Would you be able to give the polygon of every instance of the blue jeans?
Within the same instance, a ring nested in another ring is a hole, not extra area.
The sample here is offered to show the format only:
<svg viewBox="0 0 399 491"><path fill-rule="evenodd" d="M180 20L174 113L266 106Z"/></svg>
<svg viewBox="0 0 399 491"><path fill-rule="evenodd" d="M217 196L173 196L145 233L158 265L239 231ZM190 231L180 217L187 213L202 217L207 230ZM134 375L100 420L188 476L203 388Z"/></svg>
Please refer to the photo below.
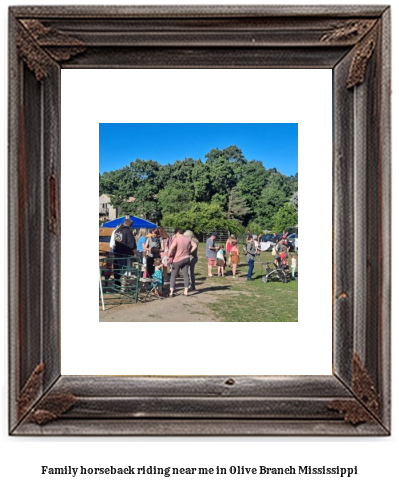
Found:
<svg viewBox="0 0 399 491"><path fill-rule="evenodd" d="M248 264L249 267L248 272L247 279L251 279L252 273L254 266L254 261L253 259L249 259Z"/></svg>

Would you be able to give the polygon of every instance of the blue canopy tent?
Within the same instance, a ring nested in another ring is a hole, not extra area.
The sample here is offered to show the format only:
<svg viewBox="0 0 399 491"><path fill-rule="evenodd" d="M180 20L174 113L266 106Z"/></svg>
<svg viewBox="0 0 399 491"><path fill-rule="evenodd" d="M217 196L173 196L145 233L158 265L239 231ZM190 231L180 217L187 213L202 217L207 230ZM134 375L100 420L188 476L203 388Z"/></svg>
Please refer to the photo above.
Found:
<svg viewBox="0 0 399 491"><path fill-rule="evenodd" d="M157 228L157 225L141 218L136 217L131 215L129 216L133 223L132 226L133 229L145 228L149 229L153 229ZM124 216L111 221L107 222L102 225L102 227L115 228L123 222L123 221L127 218Z"/></svg>

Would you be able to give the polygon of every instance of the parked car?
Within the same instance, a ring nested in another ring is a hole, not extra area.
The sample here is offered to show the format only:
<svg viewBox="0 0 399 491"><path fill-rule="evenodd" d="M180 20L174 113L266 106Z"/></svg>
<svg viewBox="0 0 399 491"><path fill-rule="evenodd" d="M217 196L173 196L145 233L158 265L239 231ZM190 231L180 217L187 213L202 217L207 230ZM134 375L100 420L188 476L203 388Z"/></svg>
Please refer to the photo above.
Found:
<svg viewBox="0 0 399 491"><path fill-rule="evenodd" d="M295 240L291 240L288 238L287 237L287 241L289 248L289 252L291 252L295 251Z"/></svg>
<svg viewBox="0 0 399 491"><path fill-rule="evenodd" d="M274 234L265 234L261 237L261 241L264 242L268 242L273 240L274 236Z"/></svg>
<svg viewBox="0 0 399 491"><path fill-rule="evenodd" d="M298 238L296 233L291 233L293 234L288 235L288 241L292 243L292 249L290 245L290 250L295 250L295 245L297 245L296 249L298 249Z"/></svg>
<svg viewBox="0 0 399 491"><path fill-rule="evenodd" d="M275 234L265 234L261 237L262 242L271 242L275 243L279 241L283 236L283 234L282 233L274 235ZM287 238L287 244L289 248L290 252L295 250L295 235L297 234L290 234Z"/></svg>

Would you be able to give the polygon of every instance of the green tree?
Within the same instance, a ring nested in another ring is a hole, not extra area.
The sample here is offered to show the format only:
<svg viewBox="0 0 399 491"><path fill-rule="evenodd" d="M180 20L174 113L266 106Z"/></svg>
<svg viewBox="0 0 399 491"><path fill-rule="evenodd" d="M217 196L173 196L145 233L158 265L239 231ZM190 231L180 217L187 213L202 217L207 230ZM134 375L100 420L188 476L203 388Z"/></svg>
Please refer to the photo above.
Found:
<svg viewBox="0 0 399 491"><path fill-rule="evenodd" d="M298 191L296 191L291 198L291 202L294 206L297 212L298 212Z"/></svg>
<svg viewBox="0 0 399 491"><path fill-rule="evenodd" d="M293 204L288 202L283 205L276 213L273 218L273 225L272 229L274 233L277 233L294 228L298 222L298 215L295 208Z"/></svg>
<svg viewBox="0 0 399 491"><path fill-rule="evenodd" d="M286 201L287 197L282 189L278 185L277 183L273 182L267 185L263 191L259 199L257 204L256 215L256 222L260 224L263 228L267 229L272 228L273 218L276 213Z"/></svg>
<svg viewBox="0 0 399 491"><path fill-rule="evenodd" d="M239 148L233 145L223 149L213 148L206 156L206 162L187 158L163 166L154 161L137 159L129 165L115 171L105 172L99 176L99 194L108 194L111 198L111 204L120 208L123 213L129 213L155 222L167 220L177 222L183 218L190 224L194 223L198 228L232 228L251 222L263 229L271 229L274 216L280 208L294 196L298 189L298 175L286 176L274 168L266 169L262 162L253 160L248 162ZM215 215L207 215L210 209ZM193 202L201 207L195 209Z"/></svg>
<svg viewBox="0 0 399 491"><path fill-rule="evenodd" d="M227 218L230 219L234 218L241 222L243 221L246 216L250 214L251 211L247 204L246 200L242 195L239 189L236 187L229 191L228 201Z"/></svg>
<svg viewBox="0 0 399 491"><path fill-rule="evenodd" d="M232 219L228 219L227 221L226 219L226 227L223 229L226 229L231 233L236 235L237 236L244 234L245 230L244 226L239 222L236 220Z"/></svg>
<svg viewBox="0 0 399 491"><path fill-rule="evenodd" d="M231 163L242 165L248 163L244 156L241 149L234 145L224 148L226 149L221 150L217 148L215 149L211 149L209 153L204 157L207 159L207 163L211 165L217 162L221 157Z"/></svg>
<svg viewBox="0 0 399 491"><path fill-rule="evenodd" d="M228 220L225 218L223 210L216 204L212 203L194 203L189 210L182 211L178 213L169 213L165 214L162 220L162 225L166 227L179 227L192 230L196 233L200 233L206 230L221 230L219 229L229 230L233 233L243 233L243 226L237 220Z"/></svg>
<svg viewBox="0 0 399 491"><path fill-rule="evenodd" d="M204 201L209 201L210 199L212 187L211 182L209 166L205 164L198 160L192 170L192 175L194 191L194 197L195 201L199 202Z"/></svg>
<svg viewBox="0 0 399 491"><path fill-rule="evenodd" d="M223 194L227 196L229 191L240 181L243 167L247 164L247 162L239 148L235 146L231 146L221 150L217 149L212 149L206 156L206 164L209 169L211 188L212 195L217 194Z"/></svg>
<svg viewBox="0 0 399 491"><path fill-rule="evenodd" d="M237 187L246 201L251 211L252 216L254 214L257 207L257 202L268 182L269 170L268 172L260 161L252 161L242 167L242 175L240 180L237 185Z"/></svg>
<svg viewBox="0 0 399 491"><path fill-rule="evenodd" d="M239 164L229 161L225 156L220 156L218 159L209 165L212 194L228 194L229 190L236 186L239 181L241 170Z"/></svg>
<svg viewBox="0 0 399 491"><path fill-rule="evenodd" d="M177 187L171 184L169 184L157 194L157 199L160 211L162 215L166 214L170 214L179 213L180 211L187 210L192 206L192 202L193 201L189 200L190 193L187 193L187 190L181 187Z"/></svg>
<svg viewBox="0 0 399 491"><path fill-rule="evenodd" d="M163 177L168 184L174 185L178 187L185 187L187 194L194 195L193 171L198 161L191 158L185 158L184 160L180 160L176 161L173 165L168 164L165 168Z"/></svg>
<svg viewBox="0 0 399 491"><path fill-rule="evenodd" d="M122 168L114 171L106 172L100 175L99 184L99 191L100 195L105 194L112 196L117 196L119 192L120 187L131 181L130 180L130 167L126 166Z"/></svg>
<svg viewBox="0 0 399 491"><path fill-rule="evenodd" d="M161 166L157 162L149 160L147 161L137 159L127 167L123 168L123 173L117 177L117 187L112 194L111 205L120 207L123 213L135 215L151 221L158 221L160 217L160 213L157 201L157 194L162 182L160 178Z"/></svg>
<svg viewBox="0 0 399 491"><path fill-rule="evenodd" d="M253 221L252 221L248 223L246 228L249 230L251 230L253 234L258 235L263 233L263 227L259 224Z"/></svg>
<svg viewBox="0 0 399 491"><path fill-rule="evenodd" d="M227 194L222 192L223 193L217 193L212 196L211 203L214 204L218 205L223 212L227 211L228 200L228 196Z"/></svg>

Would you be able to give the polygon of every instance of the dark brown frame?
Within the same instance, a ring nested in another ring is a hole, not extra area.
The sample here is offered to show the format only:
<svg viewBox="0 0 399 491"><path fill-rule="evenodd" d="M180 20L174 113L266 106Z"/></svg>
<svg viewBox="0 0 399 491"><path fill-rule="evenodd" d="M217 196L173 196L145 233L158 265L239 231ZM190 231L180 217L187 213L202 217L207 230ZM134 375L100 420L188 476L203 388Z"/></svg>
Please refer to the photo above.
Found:
<svg viewBox="0 0 399 491"><path fill-rule="evenodd" d="M9 339L10 345L9 430L12 435L386 435L390 434L390 263L382 261L382 239L390 233L390 10L388 6L305 6L155 7L10 7L9 14L9 224L19 224L9 228ZM331 376L274 376L138 377L61 376L60 371L60 123L60 69L83 69L88 67L125 68L325 68L333 69L334 83L333 207L334 221L333 258L333 364ZM346 254L346 244L350 244L356 253ZM390 256L385 242L384 256Z"/></svg>

